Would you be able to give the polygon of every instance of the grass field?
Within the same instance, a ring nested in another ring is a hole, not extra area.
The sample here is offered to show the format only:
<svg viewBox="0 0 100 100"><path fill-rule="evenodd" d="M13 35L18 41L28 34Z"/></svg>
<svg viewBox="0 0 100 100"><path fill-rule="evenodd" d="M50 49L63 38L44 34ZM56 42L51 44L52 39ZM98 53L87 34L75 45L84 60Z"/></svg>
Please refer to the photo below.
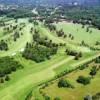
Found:
<svg viewBox="0 0 100 100"><path fill-rule="evenodd" d="M92 33L86 32L86 28L89 26L85 26L85 28L82 28L82 25L78 24L69 23L65 22L58 22L60 23L56 24L58 30L63 29L65 33L65 34L69 35L71 33L75 38L74 37L74 43L81 43L82 40L86 41L84 42L88 44L94 45L96 41L100 41L100 33L99 35L100 31L99 30L94 28L90 28L91 31L92 29ZM73 41L71 41L68 37L67 39L68 41L73 42Z"/></svg>
<svg viewBox="0 0 100 100"><path fill-rule="evenodd" d="M0 51L0 57L8 56L12 56L14 54L14 59L18 61L22 64L24 68L15 72L10 75L11 79L9 82L5 82L4 84L0 84L0 100L24 100L26 96L30 91L33 87L38 86L36 85L52 78L56 75L65 70L70 70L87 61L98 56L100 56L100 53L96 51L91 51L89 48L80 46L75 43L71 43L76 41L77 43L82 40L88 41L89 43L94 44L96 40L100 40L100 37L99 32L97 29L93 29L93 33L89 35L89 33L87 33L86 34L85 29L81 30L81 25L75 25L71 23L58 23L57 27L60 28L61 28L62 25L67 34L67 30L68 28L68 32L72 32L73 34L75 33L75 40L71 42L70 42L68 42L67 46L62 48L59 48L58 53L51 58L51 59L44 62L38 64L33 61L24 59L21 55L21 48L22 50L25 46L27 42L31 42L32 40L32 34L30 34L30 28L33 27L34 29L34 25L33 24L28 22L28 19L19 19L17 24L23 23L23 21L26 25L23 30L22 29L23 35L15 42L13 41L11 37L13 33L13 32L9 34L4 35L1 27L0 30L0 40L5 39L3 40L8 40L9 50L7 51ZM51 32L40 23L39 25L35 27L35 28L39 29L40 33L42 36L46 36L54 42L57 43L67 43L67 40L61 39L63 38L59 38L54 34L56 33ZM73 61L74 57L70 56L67 56L65 53L65 49L68 47L74 50L81 51L83 52L83 56L78 62L74 60ZM16 25L15 20L9 20L11 21L6 20L7 22L5 23L9 23L12 25ZM84 33L85 31L85 35L82 36L80 36ZM76 30L78 27L79 31L78 32ZM35 92L36 91L38 90L34 88ZM36 93L38 93L37 91ZM76 33L77 32L77 35ZM88 38L85 38L86 37Z"/></svg>
<svg viewBox="0 0 100 100"><path fill-rule="evenodd" d="M52 83L54 84L50 85L44 89L42 90L44 94L46 94L51 97L51 100L52 100L56 97L62 98L60 99L62 100L70 100L68 99L73 100L83 100L83 98L87 95L91 94L93 95L99 92L100 92L100 85L98 84L100 81L99 76L100 78L100 70L97 74L92 80L90 84L85 86L76 82L76 81L78 77L78 76L82 75L87 77L87 75L88 77L92 66L90 66L84 70L78 70L71 73L65 76L64 75L64 79L66 79L73 85L74 85L75 88L74 89L68 88L58 88L58 84L57 86L58 81Z"/></svg>

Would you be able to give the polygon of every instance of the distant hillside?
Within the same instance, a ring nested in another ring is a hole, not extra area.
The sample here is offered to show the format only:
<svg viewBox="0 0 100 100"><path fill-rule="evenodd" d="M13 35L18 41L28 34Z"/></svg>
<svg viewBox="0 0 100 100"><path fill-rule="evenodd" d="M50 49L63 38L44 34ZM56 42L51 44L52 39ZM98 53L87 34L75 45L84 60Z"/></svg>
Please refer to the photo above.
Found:
<svg viewBox="0 0 100 100"><path fill-rule="evenodd" d="M100 0L0 0L0 3L11 4L47 4L51 5L54 4L52 5L65 4L71 4L75 2L79 3L77 4L86 5L100 5Z"/></svg>

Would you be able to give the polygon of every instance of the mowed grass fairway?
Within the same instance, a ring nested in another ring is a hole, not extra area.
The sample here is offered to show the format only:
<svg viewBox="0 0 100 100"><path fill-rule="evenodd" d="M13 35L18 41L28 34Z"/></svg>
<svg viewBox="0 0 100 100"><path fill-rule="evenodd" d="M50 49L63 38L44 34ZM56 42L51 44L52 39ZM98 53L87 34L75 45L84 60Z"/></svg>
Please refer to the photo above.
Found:
<svg viewBox="0 0 100 100"><path fill-rule="evenodd" d="M85 86L76 82L77 79L80 75L87 76L85 77L89 76L90 70L91 70L91 66L83 70L77 70L63 77L63 78L68 80L72 85L74 85L75 88L74 89L68 88L58 88L58 81L54 81L53 84L50 85L41 91L44 91L42 92L50 96L52 100L56 97L62 98L60 99L63 100L83 100L83 98L87 95L91 94L94 95L99 92L100 92L100 85L97 83L100 83L100 78L99 80L100 76L100 71L98 72L96 76L92 79L90 84Z"/></svg>
<svg viewBox="0 0 100 100"><path fill-rule="evenodd" d="M6 100L21 100L21 96L22 98L22 100L25 98L27 90L29 93L28 89L29 90L35 85L41 82L42 81L48 80L48 79L52 78L55 74L51 68L52 66L61 61L63 61L63 59L67 59L66 56L56 55L56 56L49 61L48 61L38 64L31 61L27 61L19 56L16 57L17 61L18 59L24 67L24 69L22 69L16 72L11 75L11 79L10 81L6 83L1 85L0 88L1 92L0 90L0 98L4 99L4 100L8 99ZM16 97L16 98L13 97L17 96Z"/></svg>
<svg viewBox="0 0 100 100"><path fill-rule="evenodd" d="M94 45L96 41L100 41L100 31L99 30L94 28L90 28L90 29L92 32L91 34L89 30L89 32L86 31L86 28L89 26L85 26L83 29L81 24L76 24L65 22L60 22L56 24L58 30L63 29L66 34L69 35L70 33L75 37L74 40L75 41L71 41L69 38L65 39L71 42L77 43L81 43L81 42L83 39L85 43L89 44Z"/></svg>
<svg viewBox="0 0 100 100"><path fill-rule="evenodd" d="M30 91L31 90L36 88L34 87L38 85L38 84L53 78L55 76L63 71L67 69L68 70L74 69L85 62L92 59L93 58L100 56L100 53L96 51L91 51L89 48L81 46L79 46L79 45L72 43L76 41L76 43L81 42L79 41L84 40L94 45L96 40L100 40L100 31L96 29L92 29L93 31L94 32L90 34L85 32L85 29L81 29L81 25L75 25L71 23L67 23L63 22L62 23L58 23L57 26L59 29L63 27L67 34L67 29L68 31L68 32L72 32L74 36L75 33L75 40L72 40L74 41L68 43L68 46L71 48L76 50L77 51L81 51L83 52L83 56L79 61L75 61L73 56L67 56L65 53L65 51L67 47L59 48L58 53L55 55L49 60L45 61L41 63L36 63L33 61L24 59L21 54L21 48L22 50L25 46L27 42L32 42L32 35L30 32L31 27L33 27L34 29L34 25L33 24L28 22L28 19L19 19L18 22L18 24L22 22L25 22L26 26L22 29L23 35L15 42L13 41L11 35L12 37L13 32L9 34L4 35L1 27L0 30L0 40L5 39L3 40L8 40L9 50L7 51L0 51L0 57L11 56L13 55L11 54L16 54L12 57L14 57L14 59L20 62L24 68L15 72L10 75L11 78L10 81L0 84L0 100L23 100L27 97L26 96ZM54 42L57 43L67 43L67 39L58 38L55 34L56 33L51 32L40 23L37 27L36 25L35 28L36 28L39 29L40 33L42 36L46 36ZM15 20L12 19L12 20L5 22L10 24L13 25L15 24ZM76 31L78 27L78 32ZM54 95L56 93L56 89L55 91ZM50 92L48 91L47 91L48 93ZM85 35L82 34L84 33ZM64 89L63 91L65 91ZM51 93L50 95L52 95ZM85 51L87 52L84 52Z"/></svg>

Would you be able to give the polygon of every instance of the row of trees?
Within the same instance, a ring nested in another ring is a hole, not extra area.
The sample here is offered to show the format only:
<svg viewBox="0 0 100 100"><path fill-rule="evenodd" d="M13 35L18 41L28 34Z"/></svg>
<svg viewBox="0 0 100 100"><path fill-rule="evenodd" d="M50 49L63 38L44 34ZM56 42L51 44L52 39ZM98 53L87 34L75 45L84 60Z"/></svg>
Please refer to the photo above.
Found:
<svg viewBox="0 0 100 100"><path fill-rule="evenodd" d="M41 37L39 33L39 31L35 30L33 36L33 41L38 44L51 48L53 47L58 48L59 44L51 42L53 41L51 40L49 40L48 37Z"/></svg>
<svg viewBox="0 0 100 100"><path fill-rule="evenodd" d="M64 29L57 30L56 26L53 24L49 23L45 23L45 26L49 28L50 31L55 31L58 37L62 37L66 38L67 37L67 33L66 35L65 32L62 30ZM69 34L68 36L72 41L74 38L75 37L71 34Z"/></svg>
<svg viewBox="0 0 100 100"><path fill-rule="evenodd" d="M64 51L68 54L66 55L75 56L75 60L78 60L81 56L82 58L82 53L81 52L77 52L72 50L66 49L66 51Z"/></svg>

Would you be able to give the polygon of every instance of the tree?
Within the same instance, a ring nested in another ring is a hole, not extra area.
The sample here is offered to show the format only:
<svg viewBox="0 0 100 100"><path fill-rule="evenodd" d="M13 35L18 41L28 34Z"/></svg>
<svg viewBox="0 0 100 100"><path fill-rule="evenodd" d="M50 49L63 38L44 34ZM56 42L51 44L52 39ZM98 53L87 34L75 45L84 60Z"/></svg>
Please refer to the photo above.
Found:
<svg viewBox="0 0 100 100"><path fill-rule="evenodd" d="M54 100L61 100L60 97L55 97Z"/></svg>
<svg viewBox="0 0 100 100"><path fill-rule="evenodd" d="M85 85L90 84L90 79L91 81L90 77L79 76L77 80L77 82L82 84Z"/></svg>
<svg viewBox="0 0 100 100"><path fill-rule="evenodd" d="M82 29L83 28L86 26L82 25Z"/></svg>
<svg viewBox="0 0 100 100"><path fill-rule="evenodd" d="M81 43L83 45L85 45L84 39Z"/></svg>
<svg viewBox="0 0 100 100"><path fill-rule="evenodd" d="M9 81L10 79L11 78L7 75L5 78L5 81Z"/></svg>
<svg viewBox="0 0 100 100"><path fill-rule="evenodd" d="M88 95L84 97L84 100L92 100L92 96L90 95Z"/></svg>
<svg viewBox="0 0 100 100"><path fill-rule="evenodd" d="M46 95L45 98L45 100L50 100L50 97Z"/></svg>
<svg viewBox="0 0 100 100"><path fill-rule="evenodd" d="M97 71L97 69L95 65L94 68L93 66L90 72L90 74L92 77L96 75Z"/></svg>
<svg viewBox="0 0 100 100"><path fill-rule="evenodd" d="M89 27L87 27L86 30L86 32L89 32Z"/></svg>
<svg viewBox="0 0 100 100"><path fill-rule="evenodd" d="M73 88L73 87L67 80L61 79L60 79L58 83L58 87L60 88L64 87Z"/></svg>
<svg viewBox="0 0 100 100"><path fill-rule="evenodd" d="M4 79L2 78L0 78L0 83L4 83Z"/></svg>
<svg viewBox="0 0 100 100"><path fill-rule="evenodd" d="M100 63L100 57L98 57L95 61L95 63Z"/></svg>
<svg viewBox="0 0 100 100"><path fill-rule="evenodd" d="M19 32L15 32L14 35L14 41L16 41L20 36Z"/></svg>

